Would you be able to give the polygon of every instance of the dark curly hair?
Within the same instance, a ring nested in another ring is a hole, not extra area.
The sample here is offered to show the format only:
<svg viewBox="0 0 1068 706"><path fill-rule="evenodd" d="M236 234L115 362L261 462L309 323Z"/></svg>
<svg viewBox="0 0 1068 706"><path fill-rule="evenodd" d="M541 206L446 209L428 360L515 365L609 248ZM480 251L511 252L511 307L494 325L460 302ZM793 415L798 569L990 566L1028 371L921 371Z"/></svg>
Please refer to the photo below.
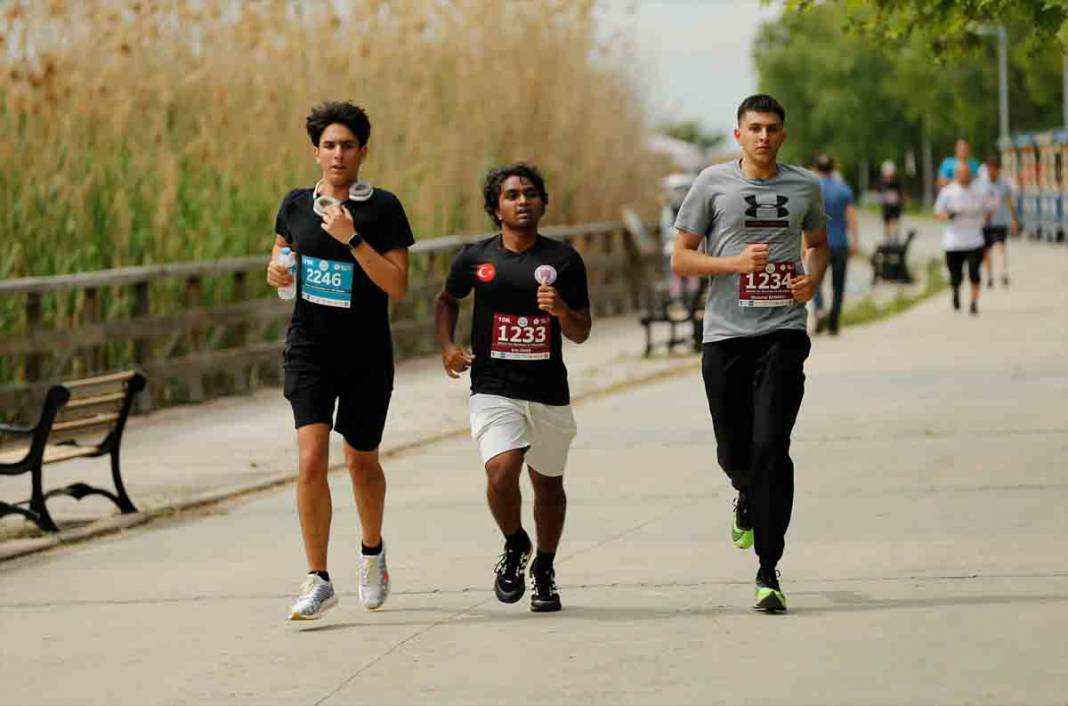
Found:
<svg viewBox="0 0 1068 706"><path fill-rule="evenodd" d="M491 169L486 175L483 188L484 206L485 210L496 226L501 226L501 222L496 213L499 205L499 201L502 185L508 178L515 176L528 179L537 189L544 204L548 205L549 197L545 187L543 176L535 166L524 162L518 162Z"/></svg>
<svg viewBox="0 0 1068 706"><path fill-rule="evenodd" d="M322 134L329 125L337 123L344 125L350 129L356 137L361 147L366 146L370 136L371 126L367 113L361 108L349 102L336 102L328 101L315 106L306 119L306 129L313 146L318 147Z"/></svg>

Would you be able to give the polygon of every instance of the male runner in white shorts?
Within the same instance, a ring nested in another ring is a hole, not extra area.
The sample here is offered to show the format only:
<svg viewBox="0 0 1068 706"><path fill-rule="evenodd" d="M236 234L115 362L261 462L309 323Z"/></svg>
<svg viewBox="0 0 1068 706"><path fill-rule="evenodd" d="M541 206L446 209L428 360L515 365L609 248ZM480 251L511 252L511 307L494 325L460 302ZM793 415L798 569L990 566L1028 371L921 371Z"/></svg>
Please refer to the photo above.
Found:
<svg viewBox="0 0 1068 706"><path fill-rule="evenodd" d="M562 335L579 344L588 339L591 323L586 272L582 258L570 245L538 235L537 227L549 200L541 174L529 164L519 163L489 171L483 189L485 209L502 233L464 247L456 257L436 305L435 324L446 373L452 378L471 367L470 417L472 436L477 440L487 476L487 502L506 542L495 571L494 592L501 602L516 603L524 593L524 572L533 546L521 523L520 473L525 462L533 488L537 551L531 570L531 610L540 613L561 609L553 564L567 509L562 476L576 428L570 405L567 372L561 356ZM470 352L453 341L460 303L473 290L475 295Z"/></svg>

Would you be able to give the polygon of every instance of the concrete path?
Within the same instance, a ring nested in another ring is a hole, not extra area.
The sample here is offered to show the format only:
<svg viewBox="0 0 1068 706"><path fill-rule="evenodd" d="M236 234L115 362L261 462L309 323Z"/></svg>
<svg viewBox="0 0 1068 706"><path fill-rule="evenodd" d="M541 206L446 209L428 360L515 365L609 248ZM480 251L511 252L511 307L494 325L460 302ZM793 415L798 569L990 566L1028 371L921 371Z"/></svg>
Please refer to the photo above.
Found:
<svg viewBox="0 0 1068 706"><path fill-rule="evenodd" d="M44 536L18 515L0 519L0 559L49 548L63 541L72 541L140 523L161 513L172 513L231 496L284 483L294 478L296 453L290 408L277 388L267 388L250 397L234 397L203 404L169 409L132 419L123 444L123 467L127 488L142 514L118 517L111 502L96 496L79 502L61 496L49 502L50 511L65 530L61 536ZM402 361L397 366L396 387L382 449L386 455L440 438L467 434L468 424L465 402L468 394L467 382L450 381L443 373L437 356ZM596 320L594 336L582 347L564 343L574 398L579 399L670 373L693 359L681 346L670 356L662 352L648 359L642 358L644 335L635 315ZM62 486L74 479L109 487L110 473L106 459L69 461L46 469L47 487ZM847 304L871 293L870 269L864 260L856 259L850 274ZM0 476L0 496L7 500L29 497L29 478ZM864 237L869 246L882 232L876 218L862 213ZM890 299L901 285L879 284L876 293ZM333 435L332 458L340 465L342 458L340 436ZM919 238L924 242L936 242L937 236ZM920 253L915 262L925 262L928 255Z"/></svg>
<svg viewBox="0 0 1068 706"><path fill-rule="evenodd" d="M782 573L792 612L774 617L750 612L755 558L728 543L729 487L715 465L713 440L695 360L677 375L577 404L580 431L568 473L569 519L557 569L565 611L548 616L497 603L489 587L500 540L484 504L482 473L471 441L458 437L398 455L387 464L390 485L385 529L395 593L382 611L365 612L355 596L355 518L346 478L334 474L335 518L330 562L342 604L318 625L296 626L281 620L301 578L302 558L290 487L186 517L0 565L0 630L5 642L0 703L994 703L1068 703L1068 405L1067 247L1013 244L1013 288L984 291L979 318L950 311L948 297L929 300L899 317L816 340L809 363L806 400L793 440L799 490ZM187 458L205 448L197 438L175 438ZM458 412L444 401L426 406L424 417ZM247 462L250 447L234 445L233 463Z"/></svg>

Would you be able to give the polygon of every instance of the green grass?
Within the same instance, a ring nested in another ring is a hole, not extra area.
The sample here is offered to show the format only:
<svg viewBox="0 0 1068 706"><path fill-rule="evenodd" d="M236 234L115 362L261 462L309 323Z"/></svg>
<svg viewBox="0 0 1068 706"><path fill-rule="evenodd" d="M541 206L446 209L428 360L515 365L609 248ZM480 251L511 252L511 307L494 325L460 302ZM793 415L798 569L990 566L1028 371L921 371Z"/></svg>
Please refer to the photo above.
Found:
<svg viewBox="0 0 1068 706"><path fill-rule="evenodd" d="M945 290L948 284L943 273L942 264L938 259L932 259L927 263L924 288L917 292L907 293L903 289L891 300L878 303L873 295L869 295L844 310L842 316L842 326L849 326L867 324L902 313L919 303Z"/></svg>

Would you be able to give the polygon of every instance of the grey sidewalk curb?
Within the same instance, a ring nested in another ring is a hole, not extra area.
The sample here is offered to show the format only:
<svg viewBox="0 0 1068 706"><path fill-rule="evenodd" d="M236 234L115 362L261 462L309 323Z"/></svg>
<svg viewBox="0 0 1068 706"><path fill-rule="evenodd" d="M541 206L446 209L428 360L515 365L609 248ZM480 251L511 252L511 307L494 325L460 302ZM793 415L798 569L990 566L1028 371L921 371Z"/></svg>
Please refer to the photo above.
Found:
<svg viewBox="0 0 1068 706"><path fill-rule="evenodd" d="M16 559L59 547L83 542L92 539L118 533L144 525L156 520L189 511L209 507L288 484L296 480L297 476L293 471L277 472L266 478L211 491L178 502L166 504L140 512L101 518L84 526L21 543L17 547L0 547L0 562ZM674 376L697 367L697 358L689 354L666 368L590 389L572 397L575 403L602 397L622 390ZM399 444L382 452L382 457L387 459L469 433L469 428L465 425ZM344 470L344 463L337 463L330 466L330 473Z"/></svg>

